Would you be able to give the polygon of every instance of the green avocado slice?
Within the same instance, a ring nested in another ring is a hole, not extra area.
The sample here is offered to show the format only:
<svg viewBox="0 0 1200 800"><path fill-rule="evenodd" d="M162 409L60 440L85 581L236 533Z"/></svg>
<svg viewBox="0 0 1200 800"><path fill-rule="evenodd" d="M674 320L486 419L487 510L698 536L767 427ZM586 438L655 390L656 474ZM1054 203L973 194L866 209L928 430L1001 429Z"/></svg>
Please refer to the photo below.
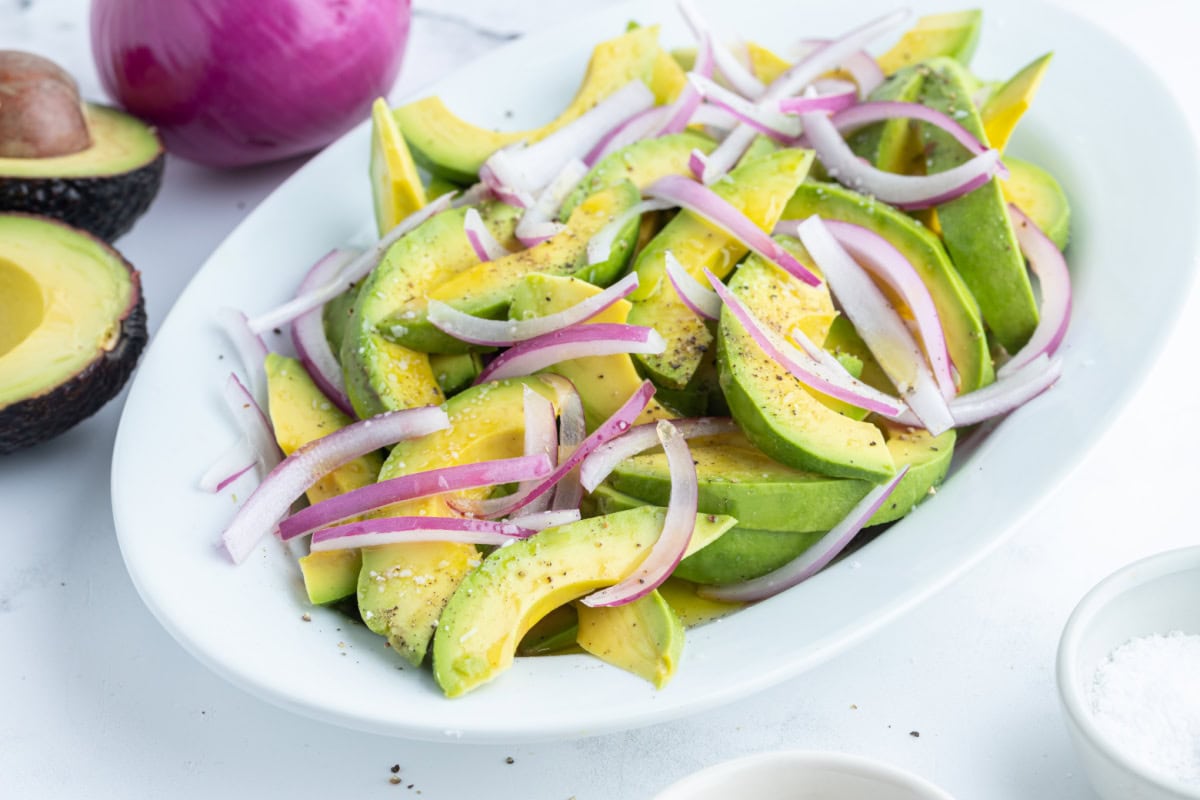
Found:
<svg viewBox="0 0 1200 800"><path fill-rule="evenodd" d="M587 243L608 223L639 202L641 195L631 182L624 181L590 196L573 211L563 230L546 241L495 260L479 263L452 276L405 305L379 324L378 333L390 341L419 352L434 353L461 353L481 348L451 337L430 323L426 316L426 299L438 299L468 314L501 320L507 315L515 290L528 274L571 275L601 286L609 284L621 274L632 252L639 225L639 216L631 216L619 233L606 260L588 265Z"/></svg>
<svg viewBox="0 0 1200 800"><path fill-rule="evenodd" d="M1024 261L1011 224L999 180L994 178L981 187L937 207L937 215L945 245L955 266L978 303L984 321L997 341L1010 353L1015 353L1029 339L1037 325L1038 309ZM973 135L986 144L987 140L979 113L972 100L967 72L958 62L947 57L928 62L921 100L923 104L954 117ZM947 133L936 127L920 123L921 134L926 147L928 173L940 172L958 166L971 158L971 154Z"/></svg>
<svg viewBox="0 0 1200 800"><path fill-rule="evenodd" d="M0 214L0 455L58 435L94 413L118 393L130 375L147 340L145 309L138 273L118 253L97 237L51 219L15 214Z"/></svg>
<svg viewBox="0 0 1200 800"><path fill-rule="evenodd" d="M680 662L685 638L684 627L678 616L658 591L653 591L643 597L622 606L593 608L581 603L577 603L578 619L577 643L582 649L605 662L639 676L661 689L671 680Z"/></svg>
<svg viewBox="0 0 1200 800"><path fill-rule="evenodd" d="M495 678L512 664L517 645L530 627L553 609L601 588L619 583L639 567L661 532L666 511L649 506L550 528L495 551L462 581L442 612L433 644L433 668L435 679L448 697L457 697ZM733 518L698 514L688 553L695 552L711 543L737 522Z"/></svg>
<svg viewBox="0 0 1200 800"><path fill-rule="evenodd" d="M1007 155L1005 161L1010 171L1010 179L1000 181L1005 197L1023 211L1054 243L1061 250L1065 250L1069 242L1070 226L1070 205L1064 190L1055 177L1039 166Z"/></svg>
<svg viewBox="0 0 1200 800"><path fill-rule="evenodd" d="M965 65L969 64L978 43L982 22L982 11L974 9L922 16L903 36L898 43L877 59L884 73L890 75L905 67L920 63L936 57L950 57Z"/></svg>
<svg viewBox="0 0 1200 800"><path fill-rule="evenodd" d="M847 140L854 152L886 172L905 174L912 172L911 167L921 154L921 143L919 135L911 120L904 118L898 118L870 125L852 134ZM871 102L889 101L906 102L918 101L923 82L923 73L916 65L899 70L873 91L868 98Z"/></svg>
<svg viewBox="0 0 1200 800"><path fill-rule="evenodd" d="M937 237L910 217L872 198L834 184L807 182L798 188L783 213L784 219L804 219L814 214L826 219L840 220L867 228L886 239L902 253L914 267L929 290L943 327L952 361L959 376L960 392L965 393L991 383L994 378L994 371L978 305Z"/></svg>
<svg viewBox="0 0 1200 800"><path fill-rule="evenodd" d="M634 268L639 276L640 286L629 298L634 305L629 317L630 324L653 326L664 338L668 345L662 354L636 356L641 368L657 383L669 389L683 389L691 379L715 338L709 327L681 301L665 273L665 253L670 250L692 277L703 282L706 268L723 280L748 251L741 242L688 211L682 211L674 217L638 256ZM813 159L811 150L784 149L742 163L723 180L711 187L716 194L738 209L763 230L770 232L778 221L786 203L807 175Z"/></svg>

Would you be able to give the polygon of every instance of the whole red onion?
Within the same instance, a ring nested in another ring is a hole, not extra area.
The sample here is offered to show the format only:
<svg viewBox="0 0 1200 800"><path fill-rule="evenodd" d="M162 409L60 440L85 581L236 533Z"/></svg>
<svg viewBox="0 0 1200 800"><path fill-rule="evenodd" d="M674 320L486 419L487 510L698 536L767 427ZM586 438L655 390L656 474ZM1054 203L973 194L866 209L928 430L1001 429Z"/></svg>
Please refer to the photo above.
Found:
<svg viewBox="0 0 1200 800"><path fill-rule="evenodd" d="M93 53L106 91L133 114L157 126L171 152L202 164L225 167L262 163L316 150L332 141L368 115L371 102L391 89L401 64L410 25L410 0L93 0L91 21Z"/></svg>

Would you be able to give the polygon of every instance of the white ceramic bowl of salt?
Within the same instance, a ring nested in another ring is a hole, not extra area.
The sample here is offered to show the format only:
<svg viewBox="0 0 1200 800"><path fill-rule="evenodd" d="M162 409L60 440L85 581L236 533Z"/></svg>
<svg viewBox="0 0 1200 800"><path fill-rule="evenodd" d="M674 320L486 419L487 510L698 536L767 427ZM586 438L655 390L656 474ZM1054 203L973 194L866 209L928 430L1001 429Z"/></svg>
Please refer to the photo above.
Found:
<svg viewBox="0 0 1200 800"><path fill-rule="evenodd" d="M1165 552L1128 565L1100 582L1080 601L1064 628L1058 651L1057 681L1068 730L1094 789L1104 800L1200 800L1200 546Z"/></svg>

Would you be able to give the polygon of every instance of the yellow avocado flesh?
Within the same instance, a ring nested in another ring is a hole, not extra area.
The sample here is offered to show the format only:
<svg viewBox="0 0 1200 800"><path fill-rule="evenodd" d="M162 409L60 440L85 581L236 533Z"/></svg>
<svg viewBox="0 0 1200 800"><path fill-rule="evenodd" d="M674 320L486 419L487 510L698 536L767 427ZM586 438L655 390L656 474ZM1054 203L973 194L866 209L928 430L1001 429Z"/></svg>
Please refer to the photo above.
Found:
<svg viewBox="0 0 1200 800"><path fill-rule="evenodd" d="M989 144L1000 151L1005 149L1016 126L1030 106L1051 61L1052 53L1040 57L1022 69L991 96L979 112Z"/></svg>
<svg viewBox="0 0 1200 800"><path fill-rule="evenodd" d="M1064 190L1054 177L1039 166L1009 156L1004 160L1010 171L1010 179L1000 181L1004 197L1023 211L1055 244L1060 250L1065 250L1069 240L1070 224L1070 206Z"/></svg>
<svg viewBox="0 0 1200 800"><path fill-rule="evenodd" d="M978 41L982 18L982 12L978 10L961 11L923 16L910 28L892 48L877 58L877 62L886 75L890 75L905 67L939 56L951 57L965 64L969 62Z"/></svg>
<svg viewBox="0 0 1200 800"><path fill-rule="evenodd" d="M384 99L379 97L372 106L372 128L369 170L377 227L381 236L426 204L425 191L408 148Z"/></svg>
<svg viewBox="0 0 1200 800"><path fill-rule="evenodd" d="M614 585L632 574L647 556L662 530L665 509L645 507L587 519L544 531L496 550L462 582L443 612L433 646L434 677L448 697L459 696L492 679L511 666L518 643L531 626L555 608L604 587ZM699 514L687 552L695 552L708 545L737 522L733 518Z"/></svg>
<svg viewBox="0 0 1200 800"><path fill-rule="evenodd" d="M673 676L681 659L684 642L684 626L671 607L657 590L623 606L593 608L581 603L577 604L578 618L577 643L582 649L607 663L644 678L658 688L665 686Z"/></svg>
<svg viewBox="0 0 1200 800"><path fill-rule="evenodd" d="M641 79L661 92L669 92L674 82L657 64L661 50L657 42L658 30L656 25L633 30L596 46L580 86L571 102L554 120L539 128L517 131L497 131L475 125L457 116L438 97L427 97L394 110L395 118L416 159L432 172L464 184L474 182L480 167L493 152L520 141L536 142L570 123L599 102L634 79Z"/></svg>
<svg viewBox="0 0 1200 800"><path fill-rule="evenodd" d="M359 611L370 630L388 637L392 648L411 663L419 664L423 659L445 603L465 575L479 563L479 553L473 545L435 542L365 547L358 587ZM538 377L475 386L451 399L445 407L451 423L448 429L396 444L380 471L379 481L436 468L518 456L524 449L524 386L528 386L554 402L557 396L549 385ZM380 508L373 516L460 516L446 503L446 496L439 495ZM486 496L483 489L461 493L476 498Z"/></svg>
<svg viewBox="0 0 1200 800"><path fill-rule="evenodd" d="M61 225L24 216L0 216L0 407L44 393L77 374L100 355L116 346L121 330L120 324L134 294L128 268L103 246Z"/></svg>
<svg viewBox="0 0 1200 800"><path fill-rule="evenodd" d="M45 178L50 177L90 177L121 174L145 165L147 161L146 155L160 150L161 146L149 127L130 116L115 109L86 103L85 114L92 142L88 148L71 154L44 158L0 158L0 176Z"/></svg>

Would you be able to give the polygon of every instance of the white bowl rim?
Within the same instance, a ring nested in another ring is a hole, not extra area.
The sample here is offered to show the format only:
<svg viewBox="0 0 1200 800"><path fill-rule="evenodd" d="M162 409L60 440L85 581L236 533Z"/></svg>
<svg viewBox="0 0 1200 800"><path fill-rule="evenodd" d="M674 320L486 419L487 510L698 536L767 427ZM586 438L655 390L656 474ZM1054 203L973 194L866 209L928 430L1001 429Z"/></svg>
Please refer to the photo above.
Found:
<svg viewBox="0 0 1200 800"><path fill-rule="evenodd" d="M1183 798L1200 798L1200 790L1183 782L1150 770L1117 748L1099 728L1091 716L1082 686L1077 679L1079 643L1087 626L1113 599L1128 590L1180 572L1200 571L1200 544L1161 552L1128 564L1105 577L1085 594L1072 612L1062 632L1057 653L1056 681L1062 706L1070 719L1089 741L1108 759L1162 791L1172 792Z"/></svg>
<svg viewBox="0 0 1200 800"><path fill-rule="evenodd" d="M910 789L931 800L954 800L953 796L924 778L886 762L860 755L824 750L784 749L753 754L732 759L709 766L684 777L655 794L655 800L686 800L686 796L675 797L677 792L698 788L714 779L746 770L754 770L775 762L790 763L809 768L835 767L867 776L891 781L903 788Z"/></svg>

